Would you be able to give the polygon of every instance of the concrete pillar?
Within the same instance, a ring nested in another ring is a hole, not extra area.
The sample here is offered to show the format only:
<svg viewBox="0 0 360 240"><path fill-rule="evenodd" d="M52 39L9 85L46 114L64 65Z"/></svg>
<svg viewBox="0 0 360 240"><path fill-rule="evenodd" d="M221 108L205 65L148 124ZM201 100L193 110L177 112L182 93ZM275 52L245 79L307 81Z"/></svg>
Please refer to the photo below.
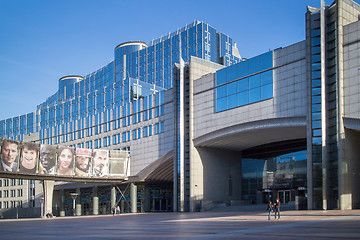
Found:
<svg viewBox="0 0 360 240"><path fill-rule="evenodd" d="M131 183L130 185L130 189L131 205L131 213L137 213L137 186L133 183Z"/></svg>
<svg viewBox="0 0 360 240"><path fill-rule="evenodd" d="M76 206L76 216L81 216L82 214L82 205L79 203L77 203Z"/></svg>
<svg viewBox="0 0 360 240"><path fill-rule="evenodd" d="M75 205L76 209L75 209L76 211L76 216L80 216L82 215L81 206L81 191L79 187L78 189L77 187L76 192L78 195L76 199L77 200L76 203L76 207Z"/></svg>
<svg viewBox="0 0 360 240"><path fill-rule="evenodd" d="M114 186L111 188L111 208L115 207L116 208L115 204L116 206L116 190Z"/></svg>
<svg viewBox="0 0 360 240"><path fill-rule="evenodd" d="M96 186L94 187L93 188L93 215L98 215L99 213L99 204L98 191L98 187Z"/></svg>
<svg viewBox="0 0 360 240"><path fill-rule="evenodd" d="M65 212L64 201L65 203L64 199L65 201L64 191L62 188L60 191L60 217L64 217L65 216Z"/></svg>
<svg viewBox="0 0 360 240"><path fill-rule="evenodd" d="M53 194L54 184L54 180L44 180L43 182L43 186L44 204L44 212L40 214L43 218L44 214L51 212L52 214L52 208Z"/></svg>

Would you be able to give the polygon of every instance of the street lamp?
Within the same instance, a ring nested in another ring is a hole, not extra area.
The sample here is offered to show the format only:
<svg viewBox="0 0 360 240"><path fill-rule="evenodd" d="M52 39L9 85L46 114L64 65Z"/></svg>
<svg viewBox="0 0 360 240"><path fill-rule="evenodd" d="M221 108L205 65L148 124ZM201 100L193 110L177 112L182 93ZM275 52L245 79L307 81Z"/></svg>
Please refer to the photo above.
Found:
<svg viewBox="0 0 360 240"><path fill-rule="evenodd" d="M79 194L77 193L70 193L71 197L73 200L73 215L76 216L75 210L76 204L76 199Z"/></svg>
<svg viewBox="0 0 360 240"><path fill-rule="evenodd" d="M40 197L41 209L41 214L40 212L42 219L44 216L44 197L42 197L41 199Z"/></svg>
<svg viewBox="0 0 360 240"><path fill-rule="evenodd" d="M18 219L19 215L19 210L20 202L18 199L16 202L16 219Z"/></svg>

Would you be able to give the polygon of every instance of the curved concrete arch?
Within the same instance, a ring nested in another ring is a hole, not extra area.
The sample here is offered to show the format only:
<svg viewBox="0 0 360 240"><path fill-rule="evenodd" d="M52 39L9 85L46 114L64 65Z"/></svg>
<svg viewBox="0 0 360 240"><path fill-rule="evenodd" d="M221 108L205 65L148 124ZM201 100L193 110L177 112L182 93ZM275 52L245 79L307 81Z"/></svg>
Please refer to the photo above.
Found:
<svg viewBox="0 0 360 240"><path fill-rule="evenodd" d="M306 138L306 117L285 117L281 118L276 118L254 121L240 124L220 129L196 138L193 141L195 147L206 147L219 148L240 151L257 146L275 142L297 139Z"/></svg>

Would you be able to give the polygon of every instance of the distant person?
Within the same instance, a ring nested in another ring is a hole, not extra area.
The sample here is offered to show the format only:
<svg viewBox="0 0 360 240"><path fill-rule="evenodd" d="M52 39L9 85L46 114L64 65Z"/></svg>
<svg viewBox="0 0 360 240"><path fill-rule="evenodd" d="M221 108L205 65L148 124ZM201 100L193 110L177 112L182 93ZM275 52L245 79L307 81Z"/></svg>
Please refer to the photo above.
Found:
<svg viewBox="0 0 360 240"><path fill-rule="evenodd" d="M97 149L95 150L94 150L93 169L93 176L97 177L101 177L109 175L108 174L109 162L108 151L106 150Z"/></svg>
<svg viewBox="0 0 360 240"><path fill-rule="evenodd" d="M48 212L46 215L47 218L53 218L54 217L52 213L53 212Z"/></svg>
<svg viewBox="0 0 360 240"><path fill-rule="evenodd" d="M115 206L111 208L113 209L111 210L112 212L113 217L115 214Z"/></svg>
<svg viewBox="0 0 360 240"><path fill-rule="evenodd" d="M46 174L53 174L55 173L56 155L56 146L46 145L41 145L40 152L40 161L42 168L43 166L43 171L39 171L39 173Z"/></svg>
<svg viewBox="0 0 360 240"><path fill-rule="evenodd" d="M278 215L278 221L280 218L280 201L278 197L276 201L274 204L275 219L276 219L276 215Z"/></svg>
<svg viewBox="0 0 360 240"><path fill-rule="evenodd" d="M89 176L89 172L91 159L91 151L92 150L88 149L78 148L80 149L76 149L75 171L75 176Z"/></svg>
<svg viewBox="0 0 360 240"><path fill-rule="evenodd" d="M116 208L116 214L120 214L120 207L118 205Z"/></svg>
<svg viewBox="0 0 360 240"><path fill-rule="evenodd" d="M73 157L74 157L73 153L73 149L66 147L60 147L58 153L58 159L57 174L59 175L68 176L72 176L73 174L73 162L74 164Z"/></svg>
<svg viewBox="0 0 360 240"><path fill-rule="evenodd" d="M39 147L38 149L38 144L24 142L22 147L21 156L20 173L36 173L36 164L38 153Z"/></svg>
<svg viewBox="0 0 360 240"><path fill-rule="evenodd" d="M268 220L270 220L272 209L273 211L273 206L272 201L269 201L268 205L266 210L268 211Z"/></svg>
<svg viewBox="0 0 360 240"><path fill-rule="evenodd" d="M5 139L2 144L1 149L1 158L0 171L3 171L16 172L18 168L17 158L19 154L18 143L18 142L9 139Z"/></svg>

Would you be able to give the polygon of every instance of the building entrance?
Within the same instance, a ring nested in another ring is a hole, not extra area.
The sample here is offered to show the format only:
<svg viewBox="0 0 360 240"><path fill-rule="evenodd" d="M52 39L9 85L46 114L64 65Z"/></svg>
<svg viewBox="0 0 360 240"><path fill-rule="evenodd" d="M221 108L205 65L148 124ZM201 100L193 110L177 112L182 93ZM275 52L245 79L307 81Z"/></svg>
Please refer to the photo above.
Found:
<svg viewBox="0 0 360 240"><path fill-rule="evenodd" d="M307 180L306 175L307 168L306 166L307 160L306 156L307 152L304 150L273 157L265 158L243 158L242 161L241 196L241 200L253 203L261 204L265 204L271 201L275 201L278 197L283 204L295 201L296 196L299 196L300 192L298 191L299 187L306 188L306 184Z"/></svg>
<svg viewBox="0 0 360 240"><path fill-rule="evenodd" d="M281 203L285 203L285 204L290 202L291 200L291 190L279 190L278 193L278 197Z"/></svg>

